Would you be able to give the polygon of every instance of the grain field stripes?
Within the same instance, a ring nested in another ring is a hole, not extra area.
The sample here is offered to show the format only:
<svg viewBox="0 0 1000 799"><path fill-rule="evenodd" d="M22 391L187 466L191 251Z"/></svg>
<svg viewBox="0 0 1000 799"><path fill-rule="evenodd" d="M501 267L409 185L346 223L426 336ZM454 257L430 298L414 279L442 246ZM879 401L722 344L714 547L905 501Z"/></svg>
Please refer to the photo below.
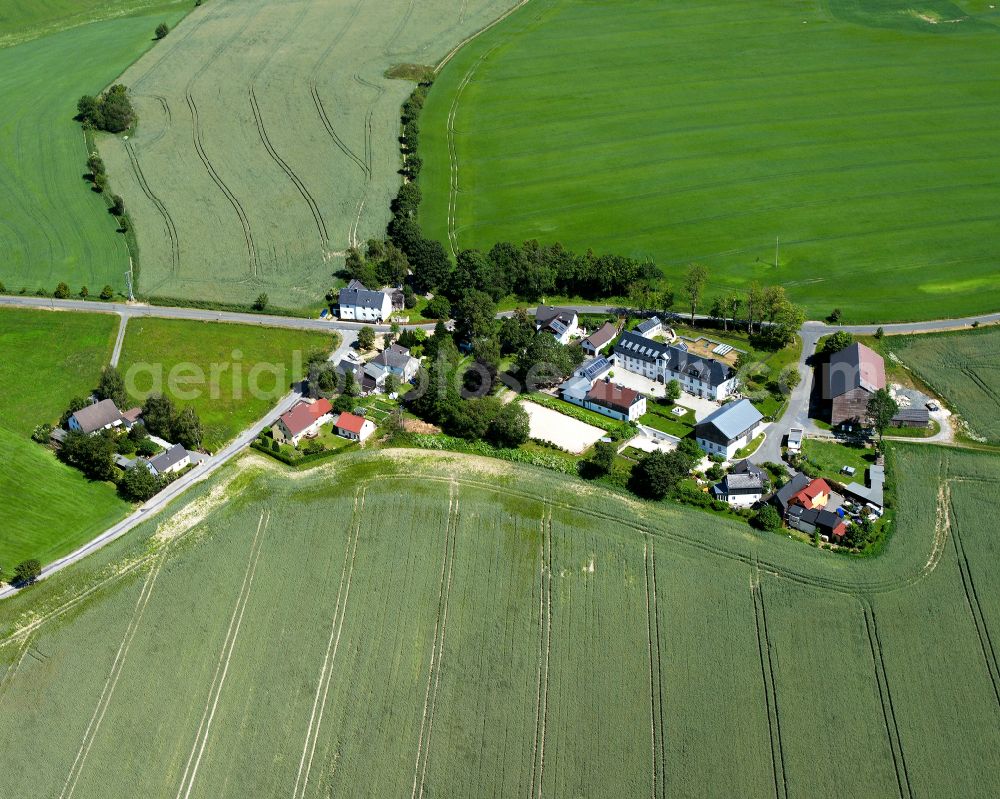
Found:
<svg viewBox="0 0 1000 799"><path fill-rule="evenodd" d="M154 205L162 216L167 232L170 243L171 256L171 275L176 276L179 270L180 260L180 245L178 233L173 219L164 204L151 189L142 170L131 141L126 140L124 146L134 173L141 189L146 196Z"/></svg>
<svg viewBox="0 0 1000 799"><path fill-rule="evenodd" d="M986 667L998 706L1000 706L1000 668L998 664L996 652L979 597L961 536L959 521L949 494L948 501L950 509L952 540L957 557L964 592L976 629Z"/></svg>
<svg viewBox="0 0 1000 799"><path fill-rule="evenodd" d="M653 772L652 793L654 797L666 795L666 782L665 778L666 756L662 664L662 649L660 635L655 563L655 545L652 537L647 533L644 546L646 605L650 685L650 702L652 745L652 762Z"/></svg>
<svg viewBox="0 0 1000 799"><path fill-rule="evenodd" d="M219 658L199 727L176 795L177 799L189 797L193 788L199 767L206 748L213 720L226 679L233 652L238 638L247 604L251 593L264 538L271 513L265 509L261 514L256 533L252 541L248 562L237 601L232 613L226 637Z"/></svg>
<svg viewBox="0 0 1000 799"><path fill-rule="evenodd" d="M433 714L440 678L453 566L455 543L458 527L458 505L457 486L452 482L449 487L449 507L440 577L435 627L417 749L411 795L411 799L424 795L427 764L429 756L430 732L433 719Z"/></svg>
<svg viewBox="0 0 1000 799"><path fill-rule="evenodd" d="M278 153L271 142L266 130L261 111L254 92L253 84L251 83L248 89L248 93L259 136L265 148L273 160L282 170L293 184L308 206L318 231L322 244L326 244L328 237L327 228L321 212L315 199L305 185L288 164Z"/></svg>
<svg viewBox="0 0 1000 799"><path fill-rule="evenodd" d="M866 630L871 652L886 733L888 738L897 782L901 799L913 799L914 794L911 786L894 706L885 666L885 662L876 622L874 608L867 599L862 599Z"/></svg>
<svg viewBox="0 0 1000 799"><path fill-rule="evenodd" d="M774 671L771 652L771 646L767 630L766 614L761 587L762 576L755 556L752 556L751 579L751 592L754 605L759 657L767 712L775 793L777 799L787 799L787 781L782 744Z"/></svg>
<svg viewBox="0 0 1000 799"><path fill-rule="evenodd" d="M552 507L547 505L547 513L542 520L539 575L539 634L535 726L532 760L531 781L528 793L528 799L541 796L543 784L545 740L549 698L549 669L551 650L552 608Z"/></svg>
<svg viewBox="0 0 1000 799"><path fill-rule="evenodd" d="M99 732L104 718L112 699L127 658L133 640L139 627L166 556L166 549L152 568L144 583L131 618L126 629L98 701L84 734L83 738L60 794L60 799L72 797L90 751Z"/></svg>
<svg viewBox="0 0 1000 799"><path fill-rule="evenodd" d="M352 522L345 548L344 561L327 645L320 671L306 735L292 796L295 799L305 795L308 783L333 673L333 669L340 643L352 581L365 502L365 488L361 487L355 495Z"/></svg>
<svg viewBox="0 0 1000 799"><path fill-rule="evenodd" d="M14 680L27 654L31 644L31 634L25 636L18 649L15 657L5 672L3 677L0 681L0 699L2 699L6 691Z"/></svg>

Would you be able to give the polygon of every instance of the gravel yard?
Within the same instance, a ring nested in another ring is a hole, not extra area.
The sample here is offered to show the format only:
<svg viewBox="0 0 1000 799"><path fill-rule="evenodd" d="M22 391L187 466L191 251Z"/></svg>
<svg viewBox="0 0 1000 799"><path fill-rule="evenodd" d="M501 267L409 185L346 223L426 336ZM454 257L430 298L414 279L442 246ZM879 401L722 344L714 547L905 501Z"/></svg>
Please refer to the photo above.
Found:
<svg viewBox="0 0 1000 799"><path fill-rule="evenodd" d="M574 454L579 454L591 446L605 434L604 430L579 421L557 412L525 400L522 404L529 416L530 424L530 437L550 442Z"/></svg>

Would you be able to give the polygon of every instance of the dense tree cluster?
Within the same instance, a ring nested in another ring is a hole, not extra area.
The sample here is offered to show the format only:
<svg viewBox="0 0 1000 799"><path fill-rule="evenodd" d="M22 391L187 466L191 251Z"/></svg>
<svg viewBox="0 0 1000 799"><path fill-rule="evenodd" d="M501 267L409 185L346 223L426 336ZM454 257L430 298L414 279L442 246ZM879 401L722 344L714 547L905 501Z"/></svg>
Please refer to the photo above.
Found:
<svg viewBox="0 0 1000 799"><path fill-rule="evenodd" d="M85 95L80 98L77 107L79 120L88 127L113 133L120 133L128 129L135 121L135 112L128 95L127 87L122 84L115 84L99 96Z"/></svg>
<svg viewBox="0 0 1000 799"><path fill-rule="evenodd" d="M407 256L390 240L370 239L363 251L359 248L353 247L347 251L344 272L347 279L357 279L367 287L375 288L387 285L396 286L401 285L406 281L410 268Z"/></svg>
<svg viewBox="0 0 1000 799"><path fill-rule="evenodd" d="M178 411L169 398L161 395L151 395L144 404L142 417L146 428L151 434L182 445L187 449L196 449L200 447L203 433L201 421L192 407L188 406Z"/></svg>
<svg viewBox="0 0 1000 799"><path fill-rule="evenodd" d="M60 459L65 463L79 470L89 479L97 481L112 481L116 477L114 458L116 450L113 432L107 431L93 435L70 431L66 436L58 452Z"/></svg>

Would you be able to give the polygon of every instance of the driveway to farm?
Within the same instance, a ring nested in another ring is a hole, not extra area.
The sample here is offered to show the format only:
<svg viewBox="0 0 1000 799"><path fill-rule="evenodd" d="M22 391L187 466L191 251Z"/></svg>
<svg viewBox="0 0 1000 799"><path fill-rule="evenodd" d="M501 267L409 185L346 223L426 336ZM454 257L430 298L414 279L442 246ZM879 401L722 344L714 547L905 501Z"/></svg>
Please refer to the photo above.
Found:
<svg viewBox="0 0 1000 799"><path fill-rule="evenodd" d="M574 454L578 454L582 452L606 434L603 430L529 401L523 401L522 405L528 414L530 423L530 434L532 438L548 441Z"/></svg>

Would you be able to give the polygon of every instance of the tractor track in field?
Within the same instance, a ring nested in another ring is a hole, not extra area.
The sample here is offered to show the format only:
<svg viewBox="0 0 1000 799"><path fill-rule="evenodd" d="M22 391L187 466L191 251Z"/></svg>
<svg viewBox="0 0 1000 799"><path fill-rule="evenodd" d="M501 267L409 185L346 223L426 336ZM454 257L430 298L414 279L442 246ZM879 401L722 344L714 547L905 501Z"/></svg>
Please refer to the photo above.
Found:
<svg viewBox="0 0 1000 799"><path fill-rule="evenodd" d="M382 53L388 58L396 54L393 48L409 22L413 14L416 4L416 0L408 0L407 9L400 18L392 34L383 47Z"/></svg>
<svg viewBox="0 0 1000 799"><path fill-rule="evenodd" d="M950 511L952 542L957 558L965 596L978 636L984 660L998 706L1000 708L1000 664L997 659L996 651L981 604L962 539L957 515L949 492L947 499Z"/></svg>
<svg viewBox="0 0 1000 799"><path fill-rule="evenodd" d="M307 80L309 90L321 122L335 145L341 152L355 163L367 177L370 177L368 166L343 140L336 131L329 117L318 88L318 76L326 61L348 31L353 25L360 11L363 0L358 0L346 22L325 48Z"/></svg>
<svg viewBox="0 0 1000 799"><path fill-rule="evenodd" d="M253 277L257 277L259 273L259 264L257 252L248 216L237 198L218 173L205 152L203 144L198 110L192 94L188 91L185 96L191 113L193 125L193 141L197 154L214 182L226 197L234 209L242 226L248 254L250 270Z"/></svg>
<svg viewBox="0 0 1000 799"><path fill-rule="evenodd" d="M432 725L441 672L453 567L458 525L458 499L455 483L449 485L449 507L439 584L439 592L434 633L414 769L411 799L417 799L424 795Z"/></svg>
<svg viewBox="0 0 1000 799"><path fill-rule="evenodd" d="M458 251L457 228L457 204L459 189L459 167L456 140L455 121L460 101L464 91L471 81L482 64L500 45L497 44L481 55L465 74L456 91L447 118L447 136L449 160L449 197L447 215L447 230L449 242L453 255L457 255Z"/></svg>
<svg viewBox="0 0 1000 799"><path fill-rule="evenodd" d="M172 124L172 114L168 100L165 96L157 94L143 94L133 93L134 98L147 97L156 101L160 106L163 111L166 118L166 124L155 135L144 141L143 146L148 148L159 142L167 133ZM124 140L126 144L132 141L131 137Z"/></svg>
<svg viewBox="0 0 1000 799"><path fill-rule="evenodd" d="M531 781L528 792L528 799L534 799L541 796L543 787L544 760L549 694L552 617L552 584L553 570L552 547L552 507L548 507L541 524L539 583L539 637L534 740L533 743Z"/></svg>
<svg viewBox="0 0 1000 799"><path fill-rule="evenodd" d="M889 743L900 799L913 799L913 792L910 781L887 674L873 606L868 599L861 601L876 679L877 688L883 715L884 726Z"/></svg>
<svg viewBox="0 0 1000 799"><path fill-rule="evenodd" d="M13 682L27 654L31 644L31 636L29 633L24 639L17 652L17 653L0 680L0 701L4 696L8 688Z"/></svg>
<svg viewBox="0 0 1000 799"><path fill-rule="evenodd" d="M651 798L666 796L665 775L665 743L663 713L662 678L662 656L659 632L658 613L656 605L655 568L655 552L652 537L647 534L644 544L644 561L649 673L652 781Z"/></svg>
<svg viewBox="0 0 1000 799"><path fill-rule="evenodd" d="M151 570L144 583L131 618L125 631L108 676L101 693L63 787L59 799L71 799L75 791L90 751L99 732L120 678L132 643L140 625L168 551L164 549Z"/></svg>
<svg viewBox="0 0 1000 799"><path fill-rule="evenodd" d="M187 29L185 33L178 38L174 35L167 40L168 47L164 48L163 54L147 68L145 72L131 82L131 88L133 92L137 92L139 88L152 73L178 50L204 25L215 18L214 10L218 4L213 4L206 8L201 18Z"/></svg>
<svg viewBox="0 0 1000 799"><path fill-rule="evenodd" d="M252 541L245 573L212 681L201 721L176 795L177 799L188 799L194 786L200 764L206 748L215 714L226 680L233 653L238 639L247 605L249 601L265 535L269 525L270 511L265 508L261 515L256 533Z"/></svg>
<svg viewBox="0 0 1000 799"><path fill-rule="evenodd" d="M751 594L754 602L756 630L763 686L767 711L775 794L778 799L788 799L787 775L783 748L776 682L766 616L766 608L762 591L762 576L754 556L751 571Z"/></svg>
<svg viewBox="0 0 1000 799"><path fill-rule="evenodd" d="M132 142L128 140L124 142L125 150L140 188L161 214L165 225L170 243L171 259L171 274L174 278L179 274L180 262L180 249L179 236L175 223L166 206L152 190L142 170Z"/></svg>
<svg viewBox="0 0 1000 799"><path fill-rule="evenodd" d="M666 797L666 742L662 670L663 659L658 607L658 593L655 562L655 542L649 536L650 560L650 572L652 580L652 620L655 639L656 688L658 699L659 757L661 796Z"/></svg>
<svg viewBox="0 0 1000 799"><path fill-rule="evenodd" d="M328 235L326 223L315 199L303 182L276 150L269 138L255 93L252 81L248 88L248 93L252 110L261 142L273 160L282 170L294 185L300 195L308 206L321 239L321 243L325 246L328 241Z"/></svg>
<svg viewBox="0 0 1000 799"><path fill-rule="evenodd" d="M348 534L337 597L327 646L320 672L306 736L292 797L296 799L304 796L307 788L333 673L333 669L340 643L352 581L365 502L365 489L362 485L356 492L351 527Z"/></svg>

